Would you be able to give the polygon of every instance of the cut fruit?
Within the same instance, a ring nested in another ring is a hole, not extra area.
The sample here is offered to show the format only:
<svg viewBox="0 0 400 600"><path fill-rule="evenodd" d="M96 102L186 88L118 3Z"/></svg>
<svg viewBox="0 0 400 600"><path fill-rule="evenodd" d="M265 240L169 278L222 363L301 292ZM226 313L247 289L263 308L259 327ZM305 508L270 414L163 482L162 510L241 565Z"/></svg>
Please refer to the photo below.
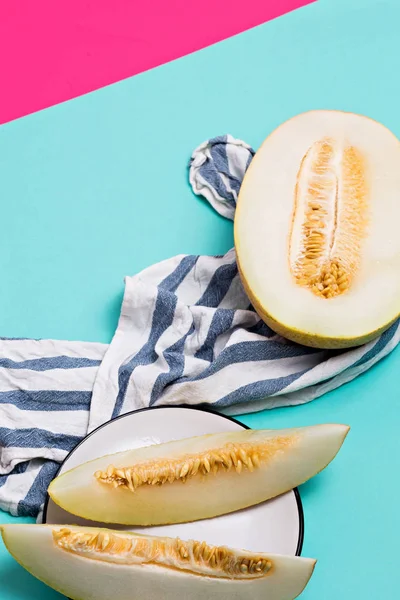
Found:
<svg viewBox="0 0 400 600"><path fill-rule="evenodd" d="M240 275L249 298L260 316L275 332L301 344L322 348L343 348L359 345L373 339L390 326L400 314L400 237L398 230L400 175L400 142L384 125L362 116L338 111L311 111L290 119L275 130L264 142L256 154L245 176L239 195L235 218L235 245Z"/></svg>
<svg viewBox="0 0 400 600"><path fill-rule="evenodd" d="M49 494L54 502L70 513L92 521L133 525L151 525L186 522L213 517L257 504L292 489L318 473L332 460L340 448L349 430L347 426L333 424L282 430L249 430L200 436L108 455L81 465L54 479L49 488Z"/></svg>
<svg viewBox="0 0 400 600"><path fill-rule="evenodd" d="M5 545L14 558L33 575L51 587L74 600L149 600L187 598L198 600L217 598L232 598L238 600L292 600L302 592L311 577L315 564L314 560L299 557L272 555L209 545L205 543L162 537L143 536L133 533L94 528L23 524L0 526Z"/></svg>

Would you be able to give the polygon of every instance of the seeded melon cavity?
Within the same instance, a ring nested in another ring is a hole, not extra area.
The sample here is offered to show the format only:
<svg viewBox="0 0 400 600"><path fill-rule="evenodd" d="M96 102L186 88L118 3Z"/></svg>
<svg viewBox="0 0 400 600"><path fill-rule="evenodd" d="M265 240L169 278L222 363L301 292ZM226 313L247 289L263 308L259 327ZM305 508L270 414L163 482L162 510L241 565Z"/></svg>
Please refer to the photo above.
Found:
<svg viewBox="0 0 400 600"><path fill-rule="evenodd" d="M398 139L382 125L366 117L337 111L312 111L293 118L276 129L264 142L256 154L246 174L239 195L235 219L235 244L240 274L249 298L262 319L277 333L302 344L323 348L344 348L358 345L372 340L391 325L400 314L400 238L398 225L400 213L400 144Z"/></svg>
<svg viewBox="0 0 400 600"><path fill-rule="evenodd" d="M194 521L228 513L257 504L293 489L325 468L339 450L349 430L345 425L328 424L301 428L277 430L253 430L205 435L136 449L102 457L79 466L54 479L49 488L49 494L54 502L70 513L92 521L133 525L154 525Z"/></svg>
<svg viewBox="0 0 400 600"><path fill-rule="evenodd" d="M39 525L4 525L0 527L6 547L16 560L33 575L51 587L74 600L174 600L178 599L207 600L229 598L244 600L293 600L302 592L311 577L315 564L314 560L291 556L282 556L208 545L204 542L185 541L175 538L145 536L134 533L92 528Z"/></svg>

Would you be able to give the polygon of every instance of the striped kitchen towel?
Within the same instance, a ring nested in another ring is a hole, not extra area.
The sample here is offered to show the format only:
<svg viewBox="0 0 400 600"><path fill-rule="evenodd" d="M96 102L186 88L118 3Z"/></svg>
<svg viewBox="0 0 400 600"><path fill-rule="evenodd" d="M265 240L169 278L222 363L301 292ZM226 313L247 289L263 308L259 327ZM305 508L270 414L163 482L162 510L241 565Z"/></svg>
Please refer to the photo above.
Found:
<svg viewBox="0 0 400 600"><path fill-rule="evenodd" d="M250 305L239 278L234 253L232 249L225 256L204 256L182 255L163 261L126 280L124 297L117 330L110 345L44 340L0 339L0 508L16 515L36 516L44 500L47 487L64 457L87 433L106 421L133 409L164 404L207 405L223 413L235 414L307 402L359 375L391 351L399 341L400 330L398 322L377 339L364 346L346 351L324 351L300 346L277 335L261 321ZM194 193L204 196L220 214L232 219L241 182L254 153L248 145L229 136L221 136L202 144L193 152L189 174Z"/></svg>

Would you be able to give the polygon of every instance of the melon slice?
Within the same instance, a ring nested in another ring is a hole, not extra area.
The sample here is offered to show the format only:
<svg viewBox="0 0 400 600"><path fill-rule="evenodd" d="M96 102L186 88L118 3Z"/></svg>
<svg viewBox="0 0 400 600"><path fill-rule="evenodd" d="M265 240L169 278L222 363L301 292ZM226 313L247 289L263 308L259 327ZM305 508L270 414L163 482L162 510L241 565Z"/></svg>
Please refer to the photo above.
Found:
<svg viewBox="0 0 400 600"><path fill-rule="evenodd" d="M334 458L350 429L344 425L329 424L301 428L280 430L249 430L200 436L136 449L102 457L79 466L54 479L49 488L49 494L54 502L70 513L97 522L133 525L150 525L189 522L228 513L256 504L288 491L307 480L323 469Z"/></svg>
<svg viewBox="0 0 400 600"><path fill-rule="evenodd" d="M315 565L315 560L291 556L272 555L209 545L203 542L185 541L175 538L144 536L129 532L113 531L106 529L23 524L25 525L0 525L6 547L16 560L33 575L51 587L74 600L172 600L188 598L195 600L231 598L238 600L292 600L300 594L309 581Z"/></svg>
<svg viewBox="0 0 400 600"><path fill-rule="evenodd" d="M342 348L354 346L370 341L390 326L400 314L400 237L398 229L400 178L400 144L398 139L382 125L366 117L338 111L312 111L295 117L281 125L265 140L248 169L239 196L235 219L235 244L240 274L249 298L262 319L277 333L302 344L323 348Z"/></svg>

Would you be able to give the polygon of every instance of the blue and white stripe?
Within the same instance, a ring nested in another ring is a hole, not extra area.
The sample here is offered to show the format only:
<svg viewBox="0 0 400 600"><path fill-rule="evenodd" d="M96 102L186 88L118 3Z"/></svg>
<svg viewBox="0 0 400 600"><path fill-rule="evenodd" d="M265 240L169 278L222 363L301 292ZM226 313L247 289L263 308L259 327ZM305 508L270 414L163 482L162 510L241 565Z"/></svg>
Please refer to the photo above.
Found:
<svg viewBox="0 0 400 600"><path fill-rule="evenodd" d="M399 322L367 345L346 351L324 351L299 346L277 335L261 321L250 305L238 275L234 250L223 256L178 256L154 265L135 276L126 278L124 297L117 331L110 345L46 340L0 339L0 508L15 514L36 516L43 502L47 487L63 458L87 433L108 420L133 409L166 404L208 405L224 413L235 414L307 402L351 380L385 356L398 344L400 335ZM229 136L222 136L204 143L194 151L190 165L190 182L195 193L203 195L220 214L232 219L241 182L254 153L249 146Z"/></svg>
<svg viewBox="0 0 400 600"><path fill-rule="evenodd" d="M44 497L48 485L62 460L87 432L93 386L107 346L103 344L44 340L13 340L0 339L0 508L13 514L36 515Z"/></svg>

